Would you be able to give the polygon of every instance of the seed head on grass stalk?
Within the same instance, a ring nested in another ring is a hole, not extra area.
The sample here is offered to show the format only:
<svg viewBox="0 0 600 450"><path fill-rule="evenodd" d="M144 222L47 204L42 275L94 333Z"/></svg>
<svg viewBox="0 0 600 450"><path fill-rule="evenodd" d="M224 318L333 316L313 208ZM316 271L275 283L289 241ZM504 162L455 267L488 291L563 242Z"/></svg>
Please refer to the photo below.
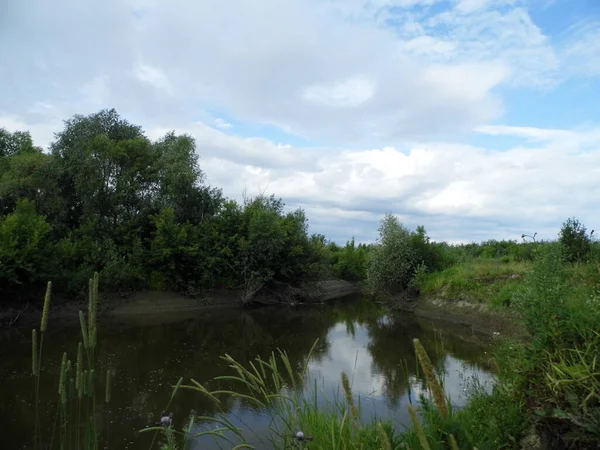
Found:
<svg viewBox="0 0 600 450"><path fill-rule="evenodd" d="M78 395L80 399L87 393L88 379L88 371L84 370L82 374L80 383L78 391Z"/></svg>
<svg viewBox="0 0 600 450"><path fill-rule="evenodd" d="M98 289L99 277L96 271L93 278L89 280L89 293L88 316L88 322L89 342L90 348L94 348L96 343L96 327L97 305Z"/></svg>
<svg viewBox="0 0 600 450"><path fill-rule="evenodd" d="M61 365L60 375L59 380L58 393L62 395L63 391L64 389L65 391L65 385L67 366L67 354L66 351L63 355Z"/></svg>
<svg viewBox="0 0 600 450"><path fill-rule="evenodd" d="M79 310L79 315L81 330L82 335L83 345L85 349L89 348L89 340L87 326L85 316L82 310Z"/></svg>
<svg viewBox="0 0 600 450"><path fill-rule="evenodd" d="M424 348L418 338L413 339L416 354L432 392L436 406L440 415L445 418L449 416L448 407L443 390L436 375L431 361Z"/></svg>
<svg viewBox="0 0 600 450"><path fill-rule="evenodd" d="M416 432L420 443L423 450L431 450L431 448L421 424L419 420L416 412L413 406L409 403L408 408L409 414L413 423L414 428Z"/></svg>
<svg viewBox="0 0 600 450"><path fill-rule="evenodd" d="M32 329L32 372L33 376L37 376L39 374L38 359L38 346L37 333L36 329Z"/></svg>
<svg viewBox="0 0 600 450"><path fill-rule="evenodd" d="M449 442L451 450L459 450L459 448L457 442L455 438L451 433L449 436Z"/></svg>
<svg viewBox="0 0 600 450"><path fill-rule="evenodd" d="M79 342L78 349L77 357L76 370L76 388L79 390L81 379L81 375L83 371L83 346L82 342Z"/></svg>
<svg viewBox="0 0 600 450"><path fill-rule="evenodd" d="M380 421L377 424L377 430L379 437L380 442L381 440L381 446L382 450L392 450L391 444L387 435Z"/></svg>
<svg viewBox="0 0 600 450"><path fill-rule="evenodd" d="M90 373L89 371L88 384L87 391L88 397L92 398L94 391L94 386L95 370L91 369Z"/></svg>
<svg viewBox="0 0 600 450"><path fill-rule="evenodd" d="M43 334L47 330L47 326L50 306L51 296L51 290L52 284L50 280L47 284L42 314L40 330Z"/></svg>
<svg viewBox="0 0 600 450"><path fill-rule="evenodd" d="M350 409L351 416L358 426L360 426L359 414L355 404L347 374L343 371L341 375L342 380L342 384L346 399Z"/></svg>
<svg viewBox="0 0 600 450"><path fill-rule="evenodd" d="M109 404L111 399L111 376L112 378L111 372L108 368L106 374L106 379L105 396L105 400L106 404Z"/></svg>

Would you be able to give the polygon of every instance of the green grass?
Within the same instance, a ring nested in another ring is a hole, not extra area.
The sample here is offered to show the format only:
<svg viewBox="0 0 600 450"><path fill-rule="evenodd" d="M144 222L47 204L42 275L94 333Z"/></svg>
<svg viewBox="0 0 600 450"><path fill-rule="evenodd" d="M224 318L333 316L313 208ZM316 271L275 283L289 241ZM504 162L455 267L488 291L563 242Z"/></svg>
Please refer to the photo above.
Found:
<svg viewBox="0 0 600 450"><path fill-rule="evenodd" d="M426 275L421 285L422 294L444 300L460 300L478 303L484 303L496 306L509 305L513 295L524 285L523 277L532 269L532 262L516 262L504 259L476 259L470 262L461 263L439 272L434 272Z"/></svg>

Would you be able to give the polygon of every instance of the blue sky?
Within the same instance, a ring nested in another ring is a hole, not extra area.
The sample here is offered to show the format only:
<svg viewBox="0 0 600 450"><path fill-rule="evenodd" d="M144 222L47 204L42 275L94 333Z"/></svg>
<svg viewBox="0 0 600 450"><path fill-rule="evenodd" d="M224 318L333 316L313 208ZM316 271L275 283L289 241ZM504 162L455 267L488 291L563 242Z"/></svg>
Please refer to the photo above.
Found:
<svg viewBox="0 0 600 450"><path fill-rule="evenodd" d="M364 242L376 239L378 222L386 212L392 212L411 228L422 223L434 239L454 241L517 238L524 232L552 239L567 216L577 216L591 228L599 228L600 160L600 2L593 0L237 0L226 3L219 0L107 0L103 2L8 0L0 12L0 98L0 127L30 130L37 144L47 147L67 117L113 107L155 139L169 130L193 134L207 179L233 198L260 192L276 193L291 207L304 207L312 229L341 242L353 236Z"/></svg>

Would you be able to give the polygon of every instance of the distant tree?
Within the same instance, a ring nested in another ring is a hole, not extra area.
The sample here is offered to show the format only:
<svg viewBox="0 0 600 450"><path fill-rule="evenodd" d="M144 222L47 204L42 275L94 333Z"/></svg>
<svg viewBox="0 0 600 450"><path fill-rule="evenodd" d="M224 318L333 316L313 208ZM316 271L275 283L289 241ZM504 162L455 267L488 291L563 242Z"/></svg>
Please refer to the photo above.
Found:
<svg viewBox="0 0 600 450"><path fill-rule="evenodd" d="M591 234L588 234L585 226L577 219L573 217L568 219L563 224L559 234L559 241L562 247L565 259L569 262L578 262L586 260L589 255L591 247Z"/></svg>
<svg viewBox="0 0 600 450"><path fill-rule="evenodd" d="M383 219L379 228L379 236L378 245L372 253L371 259L367 269L367 282L369 290L374 293L388 289L397 290L402 290L407 288L419 264L417 252L413 244L411 232L398 221L397 217L388 213Z"/></svg>

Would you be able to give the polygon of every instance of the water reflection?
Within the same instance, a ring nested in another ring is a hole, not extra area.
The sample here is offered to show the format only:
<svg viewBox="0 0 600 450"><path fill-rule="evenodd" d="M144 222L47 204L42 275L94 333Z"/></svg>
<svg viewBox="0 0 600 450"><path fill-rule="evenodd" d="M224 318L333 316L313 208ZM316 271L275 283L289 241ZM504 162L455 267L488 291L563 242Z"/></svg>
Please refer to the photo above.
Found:
<svg viewBox="0 0 600 450"><path fill-rule="evenodd" d="M361 397L363 417L391 417L400 424L408 422L406 404L423 390L411 341L416 337L420 339L438 370L445 372L445 386L453 402L459 406L464 404L464 378L476 375L485 382L491 378L480 362L486 348L472 339L465 341L445 327L436 331L429 325L401 315L386 315L383 310L369 302L353 301L325 306L296 309L266 308L253 311L229 310L208 310L197 317L186 318L161 325L131 325L124 322L104 320L99 336L98 363L102 370L108 366L116 372L112 402L107 412L102 410L102 428L109 427L110 448L148 448L152 436L138 434L138 430L158 419L158 414L170 401L171 387L179 377L194 378L211 389L228 386L210 381L213 377L230 372L220 356L226 353L241 363L247 363L258 355L266 359L275 348L285 349L293 366L301 367L315 341L319 340L309 364L310 373L324 393L332 396L338 388L342 370L349 374L354 392ZM27 448L32 432L30 358L30 342L26 334L15 333L3 341L1 377L5 381L0 389L0 420L8 426L4 435L6 448ZM42 395L47 423L52 419L55 406L59 363L63 350L74 356L80 330L75 326L50 330L44 345L44 370L47 375L43 380ZM256 443L264 438L269 425L267 417L251 405L229 399L225 401L231 420L250 430L248 439ZM185 392L178 395L172 407L177 427L181 427L192 408L202 416L217 414L214 404L197 394Z"/></svg>

